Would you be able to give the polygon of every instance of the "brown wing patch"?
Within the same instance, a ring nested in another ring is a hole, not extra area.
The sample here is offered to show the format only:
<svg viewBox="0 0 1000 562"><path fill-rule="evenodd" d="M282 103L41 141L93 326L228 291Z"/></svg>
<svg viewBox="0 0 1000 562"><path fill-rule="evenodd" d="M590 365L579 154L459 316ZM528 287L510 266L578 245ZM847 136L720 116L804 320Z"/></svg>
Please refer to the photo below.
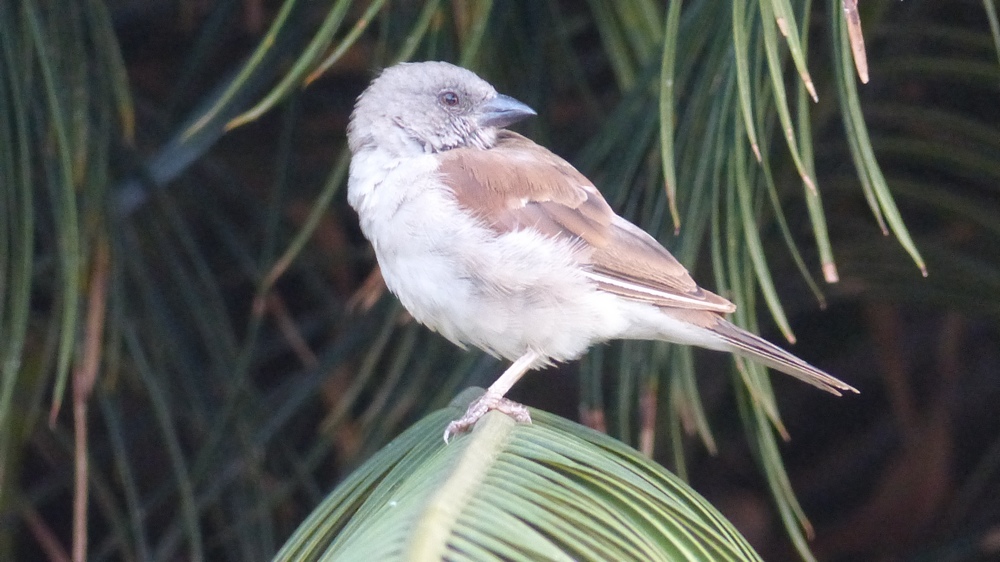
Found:
<svg viewBox="0 0 1000 562"><path fill-rule="evenodd" d="M442 152L440 170L446 183L453 187L459 204L472 211L497 232L533 227L550 236L572 235L596 246L608 244L605 236L614 213L590 182L572 166L542 147L515 133L504 131L499 134L497 145L490 150L458 149Z"/></svg>
<svg viewBox="0 0 1000 562"><path fill-rule="evenodd" d="M651 236L634 225L619 217L615 217L612 230L613 242L593 254L593 273L607 276L612 282L600 283L603 289L623 296L661 306L712 310L719 312L733 312L736 307L731 302L698 286L681 263ZM668 297L664 298L663 292L669 293Z"/></svg>
<svg viewBox="0 0 1000 562"><path fill-rule="evenodd" d="M589 274L602 290L658 306L727 312L735 310L733 303L698 287L685 268L651 236L615 214L593 184L562 158L516 133L501 131L496 145L488 150L461 148L441 153L439 170L445 183L452 187L459 205L471 211L498 233L533 227L548 236L569 238L586 242Z"/></svg>

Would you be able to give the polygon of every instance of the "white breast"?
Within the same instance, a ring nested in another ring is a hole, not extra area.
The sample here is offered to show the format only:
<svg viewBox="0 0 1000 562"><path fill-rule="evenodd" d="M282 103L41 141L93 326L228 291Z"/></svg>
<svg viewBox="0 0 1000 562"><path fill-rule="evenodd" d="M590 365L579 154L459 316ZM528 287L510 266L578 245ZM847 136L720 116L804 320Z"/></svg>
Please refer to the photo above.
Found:
<svg viewBox="0 0 1000 562"><path fill-rule="evenodd" d="M403 159L380 158L378 154L361 152L352 159L349 184L349 202L359 213L362 229L373 245L387 285L416 319L459 345L470 344L513 361L530 348L553 360L562 361L577 358L592 344L622 336L629 328L619 298L597 290L595 285L583 275L577 250L570 241L547 238L532 230L522 230L498 236L473 217L463 213L436 174L437 162L432 154Z"/></svg>

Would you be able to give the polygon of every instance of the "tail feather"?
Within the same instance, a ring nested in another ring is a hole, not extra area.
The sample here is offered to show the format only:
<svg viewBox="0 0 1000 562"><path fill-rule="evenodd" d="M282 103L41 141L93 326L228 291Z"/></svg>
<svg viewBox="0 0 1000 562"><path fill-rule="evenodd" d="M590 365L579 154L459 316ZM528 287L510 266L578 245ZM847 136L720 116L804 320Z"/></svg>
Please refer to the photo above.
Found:
<svg viewBox="0 0 1000 562"><path fill-rule="evenodd" d="M854 387L805 362L787 351L769 342L726 321L722 320L710 329L725 340L730 347L731 352L766 365L840 397L842 391L859 392Z"/></svg>

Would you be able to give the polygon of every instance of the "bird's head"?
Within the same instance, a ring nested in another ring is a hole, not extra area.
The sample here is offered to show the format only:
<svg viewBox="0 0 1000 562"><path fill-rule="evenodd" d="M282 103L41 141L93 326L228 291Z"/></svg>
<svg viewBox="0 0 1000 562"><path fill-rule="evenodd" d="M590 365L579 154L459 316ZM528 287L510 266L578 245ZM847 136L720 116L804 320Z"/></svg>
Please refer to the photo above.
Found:
<svg viewBox="0 0 1000 562"><path fill-rule="evenodd" d="M353 153L366 148L379 148L403 155L438 152L461 147L491 148L494 144L498 130L535 114L531 108L513 98L499 94L491 85L469 70L442 62L400 63L384 70L358 98L348 129L349 144Z"/></svg>

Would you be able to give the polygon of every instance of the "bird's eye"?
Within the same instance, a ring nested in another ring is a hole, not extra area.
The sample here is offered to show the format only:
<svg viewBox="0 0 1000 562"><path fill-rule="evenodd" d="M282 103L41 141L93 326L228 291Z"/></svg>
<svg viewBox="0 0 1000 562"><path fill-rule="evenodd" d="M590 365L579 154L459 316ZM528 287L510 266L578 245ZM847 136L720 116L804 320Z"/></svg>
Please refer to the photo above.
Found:
<svg viewBox="0 0 1000 562"><path fill-rule="evenodd" d="M458 95L453 91L448 90L440 93L438 97L440 103L447 107L455 107L459 105L460 99Z"/></svg>

